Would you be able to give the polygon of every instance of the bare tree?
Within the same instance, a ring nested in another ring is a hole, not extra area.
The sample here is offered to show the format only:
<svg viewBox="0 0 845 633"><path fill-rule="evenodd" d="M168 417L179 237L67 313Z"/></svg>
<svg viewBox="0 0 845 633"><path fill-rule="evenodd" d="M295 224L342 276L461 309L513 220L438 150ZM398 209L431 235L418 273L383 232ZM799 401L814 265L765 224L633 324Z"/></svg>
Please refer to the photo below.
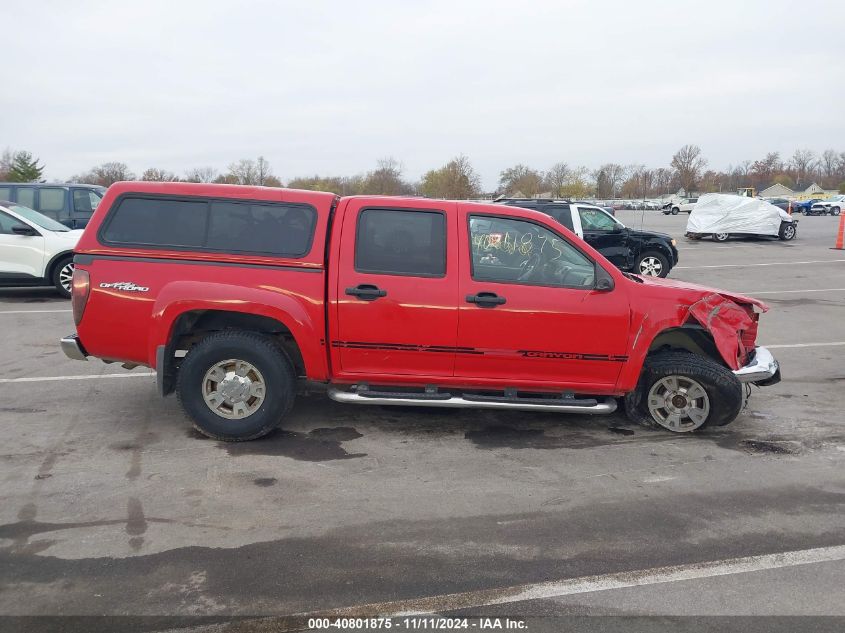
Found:
<svg viewBox="0 0 845 633"><path fill-rule="evenodd" d="M171 182L180 180L177 175L168 171L156 168L149 168L141 175L141 180L146 181Z"/></svg>
<svg viewBox="0 0 845 633"><path fill-rule="evenodd" d="M234 184L264 186L273 186L277 187L281 186L281 181L273 174L269 163L263 156L259 156L257 160L243 159L229 165L227 174L221 178L220 176L214 181L220 181L230 184Z"/></svg>
<svg viewBox="0 0 845 633"><path fill-rule="evenodd" d="M790 161L795 171L795 181L798 186L802 185L806 176L807 176L815 159L815 153L811 150L807 149L801 150L797 148L794 152Z"/></svg>
<svg viewBox="0 0 845 633"><path fill-rule="evenodd" d="M818 161L821 173L826 178L832 178L835 174L837 169L838 159L839 158L836 152L832 149L826 149L822 154Z"/></svg>
<svg viewBox="0 0 845 633"><path fill-rule="evenodd" d="M263 156L259 156L256 162L256 168L257 184L261 185L280 186L280 184L274 184L279 181L273 174L269 163Z"/></svg>
<svg viewBox="0 0 845 633"><path fill-rule="evenodd" d="M544 182L544 177L542 172L533 169L523 164L518 164L504 170L500 173L499 186L499 190L506 195L520 194L529 197L533 197L541 193Z"/></svg>
<svg viewBox="0 0 845 633"><path fill-rule="evenodd" d="M226 175L234 184L249 185L258 185L258 175L255 161L248 159L242 159L234 163L231 163L228 168L228 172Z"/></svg>
<svg viewBox="0 0 845 633"><path fill-rule="evenodd" d="M654 170L654 181L653 186L658 195L668 194L673 176L672 170L662 167L661 167Z"/></svg>
<svg viewBox="0 0 845 633"><path fill-rule="evenodd" d="M107 162L93 168L87 172L72 177L71 181L76 182L100 185L107 187L116 182L135 180L135 175L124 162Z"/></svg>
<svg viewBox="0 0 845 633"><path fill-rule="evenodd" d="M757 160L752 163L750 176L752 184L759 189L768 186L773 182L775 175L782 171L783 166L779 152L769 152L763 159Z"/></svg>
<svg viewBox="0 0 845 633"><path fill-rule="evenodd" d="M614 198L620 190L625 179L626 169L621 165L614 163L606 163L593 173L596 181L596 195L602 198Z"/></svg>
<svg viewBox="0 0 845 633"><path fill-rule="evenodd" d="M419 186L420 193L428 197L460 200L474 198L480 196L481 182L480 176L476 173L467 157L463 155L459 155L437 170L431 170L424 175Z"/></svg>
<svg viewBox="0 0 845 633"><path fill-rule="evenodd" d="M388 157L379 160L376 169L368 173L364 179L363 184L363 193L378 195L396 195L409 194L413 192L413 187L402 179L403 167L399 161L392 157Z"/></svg>
<svg viewBox="0 0 845 633"><path fill-rule="evenodd" d="M645 165L639 164L634 164L627 167L628 178L621 187L622 195L629 198L640 198L645 199L651 191L655 180L655 171L648 169Z"/></svg>
<svg viewBox="0 0 845 633"><path fill-rule="evenodd" d="M12 149L7 147L0 156L0 181L6 181L12 169L14 158L16 153Z"/></svg>
<svg viewBox="0 0 845 633"><path fill-rule="evenodd" d="M672 158L671 165L677 173L681 185L688 193L695 190L696 185L707 162L701 155L701 149L695 145L684 145Z"/></svg>
<svg viewBox="0 0 845 633"><path fill-rule="evenodd" d="M553 197L563 197L565 188L569 183L571 177L572 171L565 162L558 162L551 167L546 173L546 183L551 192Z"/></svg>
<svg viewBox="0 0 845 633"><path fill-rule="evenodd" d="M200 167L191 169L185 172L185 182L202 183L208 183L213 182L217 174L216 170L210 167Z"/></svg>

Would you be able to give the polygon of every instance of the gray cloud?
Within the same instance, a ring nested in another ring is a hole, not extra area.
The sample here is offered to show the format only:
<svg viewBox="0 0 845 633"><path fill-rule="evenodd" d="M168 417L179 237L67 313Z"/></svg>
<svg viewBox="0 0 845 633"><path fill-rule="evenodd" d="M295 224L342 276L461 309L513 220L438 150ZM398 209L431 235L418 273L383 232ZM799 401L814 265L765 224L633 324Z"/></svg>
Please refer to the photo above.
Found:
<svg viewBox="0 0 845 633"><path fill-rule="evenodd" d="M232 2L173 0L166 2L92 2L18 3L6 8L4 94L0 104L0 146L31 150L46 163L48 178L64 178L103 161L122 160L139 173L150 165L179 172L207 164L221 170L236 159L264 154L282 179L311 174L348 174L370 169L381 156L397 156L412 178L462 152L468 155L491 189L501 168L520 161L543 169L560 160L592 166L608 161L665 165L680 144L699 143L712 165L719 167L774 150L845 148L845 38L841 34L845 5L823 1L599 2L429 1L407 2Z"/></svg>

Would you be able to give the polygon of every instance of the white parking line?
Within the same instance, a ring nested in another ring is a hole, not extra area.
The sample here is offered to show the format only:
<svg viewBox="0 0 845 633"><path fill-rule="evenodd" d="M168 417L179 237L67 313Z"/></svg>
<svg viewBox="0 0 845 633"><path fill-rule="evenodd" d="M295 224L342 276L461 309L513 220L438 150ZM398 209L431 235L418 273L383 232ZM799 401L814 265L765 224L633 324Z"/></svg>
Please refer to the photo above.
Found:
<svg viewBox="0 0 845 633"><path fill-rule="evenodd" d="M803 565L845 560L845 545L834 546L696 563L582 577L492 589L440 595L402 601L395 601L354 606L319 613L329 615L375 614L384 615L425 614L534 600L550 599L570 595L715 577L785 568ZM300 613L296 616L312 616L318 613Z"/></svg>
<svg viewBox="0 0 845 633"><path fill-rule="evenodd" d="M841 346L845 346L845 341L839 341L841 342L809 343L764 345L767 349L787 348L797 348L820 347Z"/></svg>
<svg viewBox="0 0 845 633"><path fill-rule="evenodd" d="M845 259L836 259L834 260L815 260L791 262L779 262L759 263L737 264L704 265L692 266L677 266L673 269L706 269L729 268L760 267L785 265L824 264L845 262Z"/></svg>
<svg viewBox="0 0 845 633"><path fill-rule="evenodd" d="M19 314L42 313L68 313L73 311L70 309L61 309L59 310L18 310L0 311L0 314Z"/></svg>
<svg viewBox="0 0 845 633"><path fill-rule="evenodd" d="M39 377L8 378L0 379L0 383L46 382L51 381L80 380L85 380L119 378L148 377L157 375L153 372L142 372L140 373L118 373L94 375L75 375L61 376Z"/></svg>
<svg viewBox="0 0 845 633"><path fill-rule="evenodd" d="M810 292L832 292L845 291L845 288L827 288L825 289L812 289L790 290L755 291L741 292L739 293L750 296L769 294L805 293Z"/></svg>

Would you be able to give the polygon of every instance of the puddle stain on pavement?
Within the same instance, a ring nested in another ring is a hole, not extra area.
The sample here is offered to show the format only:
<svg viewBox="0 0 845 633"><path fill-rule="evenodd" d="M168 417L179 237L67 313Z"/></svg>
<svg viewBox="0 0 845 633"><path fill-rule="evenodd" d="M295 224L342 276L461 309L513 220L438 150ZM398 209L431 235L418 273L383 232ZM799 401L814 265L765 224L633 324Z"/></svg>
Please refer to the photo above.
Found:
<svg viewBox="0 0 845 633"><path fill-rule="evenodd" d="M315 462L351 459L365 457L367 453L349 453L341 444L364 436L352 427L334 427L332 428L317 428L305 433L277 429L263 438L246 442L217 442L218 447L227 451L229 455L235 457L257 455L287 457L297 460ZM192 429L188 434L191 438L209 439Z"/></svg>

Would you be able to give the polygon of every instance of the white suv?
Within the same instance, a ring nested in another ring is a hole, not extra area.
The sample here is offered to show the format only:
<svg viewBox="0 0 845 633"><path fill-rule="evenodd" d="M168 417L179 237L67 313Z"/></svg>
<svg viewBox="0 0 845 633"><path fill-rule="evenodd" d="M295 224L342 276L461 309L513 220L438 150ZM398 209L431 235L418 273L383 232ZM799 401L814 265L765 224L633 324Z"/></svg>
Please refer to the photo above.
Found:
<svg viewBox="0 0 845 633"><path fill-rule="evenodd" d="M19 286L55 286L62 296L70 297L73 268L73 251L83 231L73 230L29 208L10 202L0 201L0 287Z"/></svg>
<svg viewBox="0 0 845 633"><path fill-rule="evenodd" d="M663 214L670 215L668 214L676 215L680 212L690 213L697 202L699 198L688 198L690 199L678 200L665 204L663 208Z"/></svg>
<svg viewBox="0 0 845 633"><path fill-rule="evenodd" d="M845 195L838 195L831 198L817 202L812 205L811 212L813 214L824 214L839 215L842 210L845 209Z"/></svg>

